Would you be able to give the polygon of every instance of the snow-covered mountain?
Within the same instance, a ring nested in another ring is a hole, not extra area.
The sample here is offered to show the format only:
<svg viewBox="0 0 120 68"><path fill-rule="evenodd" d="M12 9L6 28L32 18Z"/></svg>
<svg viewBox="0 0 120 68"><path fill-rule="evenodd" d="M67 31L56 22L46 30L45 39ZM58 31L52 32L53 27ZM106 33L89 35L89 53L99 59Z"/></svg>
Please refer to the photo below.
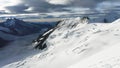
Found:
<svg viewBox="0 0 120 68"><path fill-rule="evenodd" d="M32 45L29 45L30 49L28 47L24 46L18 50L21 50L15 54L17 54L17 58L18 56L22 57L22 59L15 58L16 56L16 55L11 56L14 57L7 60L0 61L1 67L2 68L119 68L120 66L120 55L119 53L120 49L119 45L120 45L119 39L120 41L120 19L117 20L111 23L89 23L86 21L82 21L81 18L70 18L72 19L67 19L60 22L54 29L50 30L41 36L33 45L35 45L40 43L40 45L39 46L47 45L45 46L47 47L43 50L39 50L31 49L32 47ZM41 45L41 41L43 38L44 40ZM15 49L11 51L16 51L16 49ZM8 63L5 63L8 62L8 61L12 61ZM46 35L48 36L46 39ZM19 56L18 54L19 52ZM4 59L6 59L5 57ZM4 63L2 63L3 61Z"/></svg>
<svg viewBox="0 0 120 68"><path fill-rule="evenodd" d="M25 22L21 20L14 18L9 18L11 19L7 19L5 22L1 23L0 24L0 31L11 34L16 35L26 35L35 33L39 32L43 33L41 32L45 32L43 31L51 28L55 26L52 25L52 23L37 23Z"/></svg>

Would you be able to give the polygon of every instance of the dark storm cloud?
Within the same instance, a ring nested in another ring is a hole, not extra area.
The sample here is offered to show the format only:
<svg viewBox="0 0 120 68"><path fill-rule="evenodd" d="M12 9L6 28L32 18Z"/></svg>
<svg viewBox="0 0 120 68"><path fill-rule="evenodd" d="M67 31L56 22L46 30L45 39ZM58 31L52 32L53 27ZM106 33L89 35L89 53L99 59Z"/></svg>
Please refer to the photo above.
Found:
<svg viewBox="0 0 120 68"><path fill-rule="evenodd" d="M94 8L99 4L103 2L118 2L119 1L120 3L120 0L73 0L75 1L71 2L70 6L82 7L93 8Z"/></svg>
<svg viewBox="0 0 120 68"><path fill-rule="evenodd" d="M22 4L20 4L15 6L11 6L5 7L12 12L20 13L23 12L47 12L62 11L69 11L71 10L64 9L62 8L75 7L82 7L85 8L83 7L87 8L91 8L92 9L96 7L97 5L97 4L101 3L105 1L115 1L113 2L118 1L120 0L73 0L68 4L52 4L48 2L45 0L22 0ZM33 9L30 10L26 10L30 8L31 8Z"/></svg>
<svg viewBox="0 0 120 68"><path fill-rule="evenodd" d="M7 6L6 9L7 9L12 13L25 13L26 11L24 10L29 8L30 7L23 5L25 4L18 4L20 5L12 6Z"/></svg>
<svg viewBox="0 0 120 68"><path fill-rule="evenodd" d="M35 12L46 12L59 11L70 11L66 9L64 9L62 8L69 7L89 7L90 8L96 6L96 4L101 2L105 0L75 0L70 2L72 3L66 4L62 5L64 4L59 5L61 4L52 4L48 2L47 2L44 0L23 0L23 3L29 6L29 8L32 7L33 8L32 11ZM63 1L64 1L65 0L63 0Z"/></svg>
<svg viewBox="0 0 120 68"><path fill-rule="evenodd" d="M84 7L91 7L89 8L96 6L96 4L97 4L104 1L105 0L75 0L75 2L74 0L70 6L75 6L79 7L77 6Z"/></svg>
<svg viewBox="0 0 120 68"><path fill-rule="evenodd" d="M47 2L44 0L22 0L22 4L20 4L12 6L7 6L6 9L10 11L12 13L18 13L31 12L41 12L39 13L43 12L47 12L60 11L69 11L66 9L61 9L64 7L68 7L68 5L57 5L51 4ZM33 9L30 10L26 10L30 8L31 8Z"/></svg>
<svg viewBox="0 0 120 68"><path fill-rule="evenodd" d="M51 4L47 2L44 0L24 0L24 2L23 0L24 4L28 5L30 9L32 7L33 8L32 11L37 12L46 12L59 11L61 8L61 11L63 7L67 7L69 5L57 5ZM64 9L63 8L63 10L64 10Z"/></svg>

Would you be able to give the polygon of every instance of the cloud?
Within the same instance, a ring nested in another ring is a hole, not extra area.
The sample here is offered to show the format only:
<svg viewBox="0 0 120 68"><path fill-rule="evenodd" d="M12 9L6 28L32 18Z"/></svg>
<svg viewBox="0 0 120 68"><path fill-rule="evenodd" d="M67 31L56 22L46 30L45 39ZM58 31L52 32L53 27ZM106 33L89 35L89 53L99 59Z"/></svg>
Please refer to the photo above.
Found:
<svg viewBox="0 0 120 68"><path fill-rule="evenodd" d="M105 1L105 2L100 3L96 6L99 8L104 9L111 9L117 6L120 6L120 2L116 2Z"/></svg>
<svg viewBox="0 0 120 68"><path fill-rule="evenodd" d="M120 3L119 5L120 1L105 1L100 3L96 6L96 8L95 9L100 12L105 12L108 11L106 12L116 11L120 11Z"/></svg>
<svg viewBox="0 0 120 68"><path fill-rule="evenodd" d="M7 6L6 8L9 12L16 13L25 13L26 11L25 10L29 8L28 6L21 4L19 4L13 7L14 6Z"/></svg>
<svg viewBox="0 0 120 68"><path fill-rule="evenodd" d="M58 11L56 12L61 11L70 11L72 10L64 9L65 8L74 7L72 8L77 7L85 7L86 9L86 7L90 8L95 7L97 3L104 1L105 0L90 0L92 1L86 0L23 0L23 2L24 4L29 6L29 9L28 7L27 11L38 12L54 12Z"/></svg>
<svg viewBox="0 0 120 68"><path fill-rule="evenodd" d="M24 0L23 3L24 4L30 7L26 10L29 11L34 12L38 12L42 13L43 12L47 12L60 11L60 10L67 11L61 8L66 7L69 5L64 5L56 4L58 5L54 4L51 4L44 0Z"/></svg>
<svg viewBox="0 0 120 68"><path fill-rule="evenodd" d="M51 4L60 5L64 5L69 4L74 0L47 0L45 1Z"/></svg>
<svg viewBox="0 0 120 68"><path fill-rule="evenodd" d="M17 1L15 2L20 1L20 3L18 3L15 5L11 5L5 6L7 10L8 10L12 13L24 13L28 12L37 13L43 13L58 12L63 12L61 11L66 12L64 11L68 12L75 11L73 12L78 12L82 10L82 9L81 10L74 9L74 8L78 7L77 8L89 8L91 12L91 10L95 11L93 10L104 9L100 7L105 7L102 5L109 6L105 8L109 8L111 6L110 4L104 5L106 4L105 2L118 2L118 3L119 5L120 1L119 3L118 1L120 0L15 0ZM74 10L68 9L65 8L73 8ZM10 0L12 1L14 0Z"/></svg>
<svg viewBox="0 0 120 68"><path fill-rule="evenodd" d="M4 11L8 10L4 7L10 6L14 6L17 5L21 3L21 0L0 0L0 11L3 10L1 11L6 10Z"/></svg>

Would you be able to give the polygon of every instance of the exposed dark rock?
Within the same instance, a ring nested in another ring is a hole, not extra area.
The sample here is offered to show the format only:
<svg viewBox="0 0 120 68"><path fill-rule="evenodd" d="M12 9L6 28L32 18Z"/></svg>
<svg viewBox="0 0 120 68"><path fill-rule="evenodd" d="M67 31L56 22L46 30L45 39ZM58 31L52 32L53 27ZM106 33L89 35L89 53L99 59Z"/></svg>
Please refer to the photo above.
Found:
<svg viewBox="0 0 120 68"><path fill-rule="evenodd" d="M38 39L34 41L38 43L35 45L36 50L37 49L41 49L42 50L47 47L46 43L45 42L46 40L49 36L55 29L53 29L55 28L51 29L44 33L44 34L39 36L39 38L36 38Z"/></svg>
<svg viewBox="0 0 120 68"><path fill-rule="evenodd" d="M33 41L33 43L37 43L38 44L34 44L34 48L42 50L46 48L47 46L45 42L46 40L49 36L58 26L58 24L62 21L58 21L56 25L57 26L53 28L46 31L44 34L40 35L39 36L36 40Z"/></svg>

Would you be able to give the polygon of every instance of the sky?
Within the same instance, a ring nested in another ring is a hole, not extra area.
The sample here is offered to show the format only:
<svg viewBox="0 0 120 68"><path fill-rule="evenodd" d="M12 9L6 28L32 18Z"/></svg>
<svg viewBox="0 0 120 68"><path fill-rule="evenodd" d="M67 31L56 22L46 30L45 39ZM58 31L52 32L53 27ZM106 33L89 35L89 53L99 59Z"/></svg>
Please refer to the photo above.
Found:
<svg viewBox="0 0 120 68"><path fill-rule="evenodd" d="M102 13L115 11L118 12L120 11L120 0L0 0L0 12L3 13L3 12L11 14L12 13L16 14L29 13L57 13L55 12L60 13L82 13L97 12Z"/></svg>

